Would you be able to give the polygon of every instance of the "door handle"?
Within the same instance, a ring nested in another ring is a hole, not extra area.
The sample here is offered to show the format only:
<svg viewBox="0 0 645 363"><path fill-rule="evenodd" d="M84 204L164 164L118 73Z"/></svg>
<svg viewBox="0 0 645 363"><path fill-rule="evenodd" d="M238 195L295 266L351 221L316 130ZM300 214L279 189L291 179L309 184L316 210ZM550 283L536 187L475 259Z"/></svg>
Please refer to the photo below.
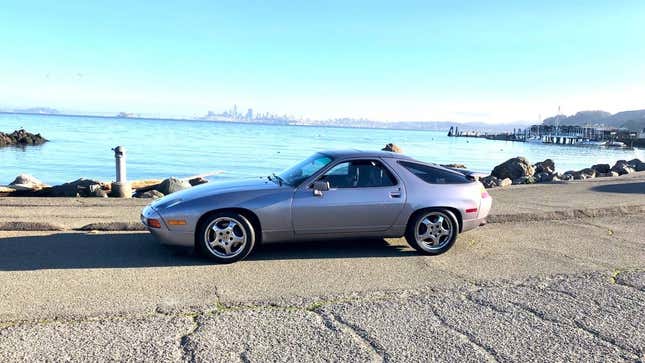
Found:
<svg viewBox="0 0 645 363"><path fill-rule="evenodd" d="M391 198L400 198L401 196L401 192L399 191L389 192Z"/></svg>

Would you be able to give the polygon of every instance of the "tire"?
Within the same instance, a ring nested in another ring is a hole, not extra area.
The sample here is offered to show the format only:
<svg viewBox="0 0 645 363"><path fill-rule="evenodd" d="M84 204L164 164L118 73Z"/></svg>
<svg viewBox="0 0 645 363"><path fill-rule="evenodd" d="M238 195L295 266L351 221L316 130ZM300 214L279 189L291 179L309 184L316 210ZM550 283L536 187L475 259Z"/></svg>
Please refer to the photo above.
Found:
<svg viewBox="0 0 645 363"><path fill-rule="evenodd" d="M457 238L459 231L459 225L453 213L445 209L436 209L428 209L415 213L409 221L405 236L408 244L422 254L429 255L439 255L449 250L454 244Z"/></svg>
<svg viewBox="0 0 645 363"><path fill-rule="evenodd" d="M239 213L231 212L219 212L209 216L202 221L197 229L195 245L198 252L204 256L218 263L226 264L235 262L243 259L253 250L256 240L256 233L255 229L248 219Z"/></svg>

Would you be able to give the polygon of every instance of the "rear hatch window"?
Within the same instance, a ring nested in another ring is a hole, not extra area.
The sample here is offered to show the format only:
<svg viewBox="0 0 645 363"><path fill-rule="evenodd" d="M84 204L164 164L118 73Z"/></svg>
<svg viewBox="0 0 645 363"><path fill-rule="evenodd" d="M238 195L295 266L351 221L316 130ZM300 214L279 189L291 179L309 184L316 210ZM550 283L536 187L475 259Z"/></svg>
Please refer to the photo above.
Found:
<svg viewBox="0 0 645 363"><path fill-rule="evenodd" d="M440 168L427 165L404 161L398 162L409 171L424 181L431 184L457 184L470 183L471 181L464 175L460 173Z"/></svg>

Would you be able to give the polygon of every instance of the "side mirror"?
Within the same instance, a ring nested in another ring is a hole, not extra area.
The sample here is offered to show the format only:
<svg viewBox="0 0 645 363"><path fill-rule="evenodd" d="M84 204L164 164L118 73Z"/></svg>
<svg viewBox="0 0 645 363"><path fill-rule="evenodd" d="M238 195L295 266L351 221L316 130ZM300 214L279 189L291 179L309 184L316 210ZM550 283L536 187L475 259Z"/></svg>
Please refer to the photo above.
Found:
<svg viewBox="0 0 645 363"><path fill-rule="evenodd" d="M318 180L313 183L313 195L316 196L322 196L322 192L331 190L330 189L330 185L328 181L322 180Z"/></svg>

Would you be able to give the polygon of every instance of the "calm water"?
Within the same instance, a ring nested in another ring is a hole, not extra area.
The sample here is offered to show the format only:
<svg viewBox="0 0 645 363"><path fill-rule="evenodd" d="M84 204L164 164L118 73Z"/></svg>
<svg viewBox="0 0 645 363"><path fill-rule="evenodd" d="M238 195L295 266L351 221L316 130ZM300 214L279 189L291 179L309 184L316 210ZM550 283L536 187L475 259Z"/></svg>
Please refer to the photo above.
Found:
<svg viewBox="0 0 645 363"><path fill-rule="evenodd" d="M620 159L645 158L644 150L612 150L595 148L556 146L463 138L448 138L444 132L258 125L189 121L109 119L82 117L59 117L20 115L0 115L0 131L9 132L22 127L31 132L40 133L51 141L43 145L24 149L11 147L0 148L0 184L9 184L18 173L29 173L50 184L60 183L83 177L108 181L115 179L113 147L123 145L128 151L128 180L175 176L182 177L218 170L224 171L216 180L266 175L279 171L318 150L348 148L375 150L390 142L400 145L405 153L421 160L442 163L462 163L473 170L490 171L494 166L511 157L526 156L532 163L551 157L559 171L578 169L602 162L610 163Z"/></svg>

